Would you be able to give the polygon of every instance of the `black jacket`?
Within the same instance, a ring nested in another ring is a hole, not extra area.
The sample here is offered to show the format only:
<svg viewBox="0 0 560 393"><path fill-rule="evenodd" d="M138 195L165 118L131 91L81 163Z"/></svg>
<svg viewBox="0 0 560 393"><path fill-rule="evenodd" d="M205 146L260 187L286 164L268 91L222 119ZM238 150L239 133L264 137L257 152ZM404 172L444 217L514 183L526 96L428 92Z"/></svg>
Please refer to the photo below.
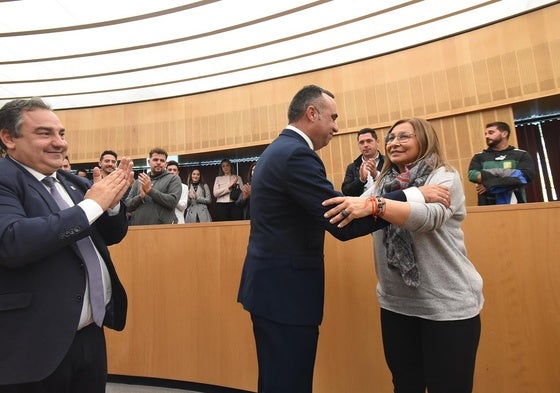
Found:
<svg viewBox="0 0 560 393"><path fill-rule="evenodd" d="M363 161L361 154L356 160L347 166L345 177L341 189L343 194L349 196L359 196L365 191L364 188L365 183L360 180L359 171L361 165ZM385 157L379 153L379 162L377 166L377 170L381 171L384 163Z"/></svg>

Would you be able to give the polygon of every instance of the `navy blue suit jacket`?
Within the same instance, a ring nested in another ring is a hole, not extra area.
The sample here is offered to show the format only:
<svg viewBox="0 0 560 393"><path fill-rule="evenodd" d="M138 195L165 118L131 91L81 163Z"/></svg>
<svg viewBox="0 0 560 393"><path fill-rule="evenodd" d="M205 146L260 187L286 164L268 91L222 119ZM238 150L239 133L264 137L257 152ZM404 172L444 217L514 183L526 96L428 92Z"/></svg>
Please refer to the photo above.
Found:
<svg viewBox="0 0 560 393"><path fill-rule="evenodd" d="M322 207L323 200L342 195L334 190L332 183L327 179L324 165L319 156L310 148L302 137L292 130L285 129L262 154L257 163L251 185L251 204L250 208L251 226L248 248L243 268L238 299L250 313L281 323L291 325L318 325L322 322L324 294L324 239L326 230L340 240L347 240L368 234L386 225L385 221L367 217L355 221L343 228L330 224L323 214L330 208ZM401 190L387 197L403 201L407 198Z"/></svg>
<svg viewBox="0 0 560 393"><path fill-rule="evenodd" d="M125 326L127 303L126 293L116 274L107 246L118 242L125 236L128 227L125 206L121 203L120 214L112 217L105 213L91 227L83 210L76 206L61 211L45 186L20 165L8 158L0 158L0 385L21 383L41 380L52 373L66 354L74 338L80 317L86 282L86 273L84 264L74 242L90 235L106 264L111 277L112 297L107 309L104 325L121 331ZM90 185L87 180L66 172L59 170L57 176L75 203L80 202Z"/></svg>

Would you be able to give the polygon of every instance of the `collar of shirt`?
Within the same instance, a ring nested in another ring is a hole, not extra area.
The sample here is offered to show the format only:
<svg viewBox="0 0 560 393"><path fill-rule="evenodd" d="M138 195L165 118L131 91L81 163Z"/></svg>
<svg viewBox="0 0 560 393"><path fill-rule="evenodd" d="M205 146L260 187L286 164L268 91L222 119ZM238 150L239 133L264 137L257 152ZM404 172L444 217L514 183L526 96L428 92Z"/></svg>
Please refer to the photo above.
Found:
<svg viewBox="0 0 560 393"><path fill-rule="evenodd" d="M378 150L374 158L376 165L380 162L379 161L380 154ZM362 162L365 162L366 160L364 156L363 157L363 153L361 157L362 158Z"/></svg>
<svg viewBox="0 0 560 393"><path fill-rule="evenodd" d="M54 172L50 175L46 176L43 174L25 165L11 157L9 158L16 162L22 166L32 175L39 181L41 181L46 177L50 176L53 177L58 183L58 180L56 176L56 172Z"/></svg>
<svg viewBox="0 0 560 393"><path fill-rule="evenodd" d="M312 142L310 138L304 132L300 130L296 127L291 125L288 125L284 128L289 129L297 133L304 138L304 139L312 150L314 150L314 147Z"/></svg>

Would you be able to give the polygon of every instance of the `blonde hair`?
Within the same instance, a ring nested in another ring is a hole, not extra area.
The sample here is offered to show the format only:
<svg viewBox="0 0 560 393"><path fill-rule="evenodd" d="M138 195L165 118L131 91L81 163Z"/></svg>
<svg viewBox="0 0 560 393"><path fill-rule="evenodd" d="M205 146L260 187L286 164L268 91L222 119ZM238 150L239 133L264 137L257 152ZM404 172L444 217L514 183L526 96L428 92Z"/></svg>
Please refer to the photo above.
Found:
<svg viewBox="0 0 560 393"><path fill-rule="evenodd" d="M414 163L424 159L426 160L426 164L430 166L432 170L443 167L450 171L454 171L454 168L447 162L437 134L431 123L424 119L418 118L404 118L406 119L401 119L394 123L389 130L387 135L391 134L394 128L399 125L405 123L409 123L413 129L420 148L419 150L419 154ZM377 183L389 170L393 164L387 155L379 177L378 176Z"/></svg>

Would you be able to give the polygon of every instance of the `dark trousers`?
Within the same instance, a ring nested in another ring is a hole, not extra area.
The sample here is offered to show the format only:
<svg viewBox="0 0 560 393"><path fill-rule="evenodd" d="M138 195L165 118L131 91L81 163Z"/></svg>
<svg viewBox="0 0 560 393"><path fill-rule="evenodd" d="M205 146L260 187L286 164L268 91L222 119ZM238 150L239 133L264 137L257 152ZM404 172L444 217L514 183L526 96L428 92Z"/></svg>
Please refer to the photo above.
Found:
<svg viewBox="0 0 560 393"><path fill-rule="evenodd" d="M251 314L257 352L259 376L258 381L258 393L311 393L314 367L319 333L318 326L296 326L280 324Z"/></svg>
<svg viewBox="0 0 560 393"><path fill-rule="evenodd" d="M107 364L105 339L103 329L94 324L90 325L78 331L68 352L60 364L49 377L37 382L13 385L0 386L0 392L5 393L105 393L107 376Z"/></svg>
<svg viewBox="0 0 560 393"><path fill-rule="evenodd" d="M424 393L427 387L429 393L468 393L472 392L475 361L481 330L480 316L464 320L444 321L432 321L420 318L407 316L381 309L381 317L382 335L385 355L388 366L392 373L395 393Z"/></svg>
<svg viewBox="0 0 560 393"><path fill-rule="evenodd" d="M216 203L215 208L215 214L214 221L220 221L241 220L242 218L242 208L238 206L233 202L227 203Z"/></svg>

